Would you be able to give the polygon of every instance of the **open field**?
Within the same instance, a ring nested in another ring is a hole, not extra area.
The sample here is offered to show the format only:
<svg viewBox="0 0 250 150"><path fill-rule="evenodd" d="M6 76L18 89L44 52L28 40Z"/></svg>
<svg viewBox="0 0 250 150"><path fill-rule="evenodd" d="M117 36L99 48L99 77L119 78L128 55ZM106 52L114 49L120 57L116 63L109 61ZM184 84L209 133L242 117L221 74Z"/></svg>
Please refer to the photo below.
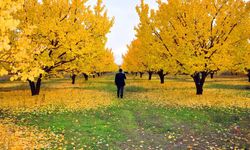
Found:
<svg viewBox="0 0 250 150"><path fill-rule="evenodd" d="M125 98L122 100L116 98L116 88L114 85L113 76L106 76L85 81L83 79L78 79L76 84L71 86L71 80L61 79L55 79L43 82L40 96L32 97L31 98L28 83L3 81L0 82L0 149L19 148L70 149L184 149L250 149L250 85L246 78L230 77L207 79L204 89L204 95L200 96L195 96L195 86L191 78L183 76L173 77L167 77L164 85L159 84L159 80L155 76L152 81L147 81L146 76L142 79L134 76L129 76L125 88Z"/></svg>

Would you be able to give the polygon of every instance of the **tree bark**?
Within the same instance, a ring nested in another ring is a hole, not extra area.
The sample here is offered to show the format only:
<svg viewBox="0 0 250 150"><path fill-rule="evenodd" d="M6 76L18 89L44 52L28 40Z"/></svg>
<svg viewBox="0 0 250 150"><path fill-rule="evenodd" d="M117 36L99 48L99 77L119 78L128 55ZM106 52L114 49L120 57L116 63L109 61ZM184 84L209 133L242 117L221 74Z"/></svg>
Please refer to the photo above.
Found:
<svg viewBox="0 0 250 150"><path fill-rule="evenodd" d="M144 73L143 72L139 72L140 74L140 78L142 78Z"/></svg>
<svg viewBox="0 0 250 150"><path fill-rule="evenodd" d="M164 84L165 81L164 80L165 75L164 74L162 68L159 72L158 70L158 76L159 74L161 84Z"/></svg>
<svg viewBox="0 0 250 150"><path fill-rule="evenodd" d="M32 96L34 96L36 92L35 89L35 82L34 81L28 80L31 92Z"/></svg>
<svg viewBox="0 0 250 150"><path fill-rule="evenodd" d="M41 81L42 76L41 74L38 78L36 84L34 81L28 80L31 92L32 96L34 96L39 95L40 91L41 83L42 79Z"/></svg>
<svg viewBox="0 0 250 150"><path fill-rule="evenodd" d="M71 77L72 80L72 84L75 84L76 76L74 73Z"/></svg>
<svg viewBox="0 0 250 150"><path fill-rule="evenodd" d="M149 76L149 80L153 79L152 78L153 72L151 71L148 72Z"/></svg>
<svg viewBox="0 0 250 150"><path fill-rule="evenodd" d="M88 77L90 77L85 73L83 73L83 75L85 79L85 81L88 81Z"/></svg>
<svg viewBox="0 0 250 150"><path fill-rule="evenodd" d="M101 76L100 73L97 73L97 76L100 77Z"/></svg>
<svg viewBox="0 0 250 150"><path fill-rule="evenodd" d="M214 77L214 72L210 74L211 79L215 78Z"/></svg>
<svg viewBox="0 0 250 150"><path fill-rule="evenodd" d="M37 81L36 86L36 94L39 95L40 91L41 83L42 79L41 81L42 75L40 75Z"/></svg>
<svg viewBox="0 0 250 150"><path fill-rule="evenodd" d="M248 75L248 82L250 82L250 68L248 71L247 77Z"/></svg>
<svg viewBox="0 0 250 150"><path fill-rule="evenodd" d="M206 76L207 78L207 73L205 72L197 72L199 73L194 73L196 74L192 75L192 77L195 83L196 89L196 95L202 95L203 93L203 86L205 82Z"/></svg>

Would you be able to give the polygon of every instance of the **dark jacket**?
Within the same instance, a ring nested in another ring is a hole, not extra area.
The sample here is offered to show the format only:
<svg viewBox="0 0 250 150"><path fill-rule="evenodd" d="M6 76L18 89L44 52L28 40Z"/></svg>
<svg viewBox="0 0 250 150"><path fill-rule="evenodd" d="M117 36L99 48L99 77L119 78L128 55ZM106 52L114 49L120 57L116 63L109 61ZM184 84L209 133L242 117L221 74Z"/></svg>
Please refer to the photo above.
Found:
<svg viewBox="0 0 250 150"><path fill-rule="evenodd" d="M115 84L118 86L125 86L125 82L126 76L124 73L117 73L115 77Z"/></svg>

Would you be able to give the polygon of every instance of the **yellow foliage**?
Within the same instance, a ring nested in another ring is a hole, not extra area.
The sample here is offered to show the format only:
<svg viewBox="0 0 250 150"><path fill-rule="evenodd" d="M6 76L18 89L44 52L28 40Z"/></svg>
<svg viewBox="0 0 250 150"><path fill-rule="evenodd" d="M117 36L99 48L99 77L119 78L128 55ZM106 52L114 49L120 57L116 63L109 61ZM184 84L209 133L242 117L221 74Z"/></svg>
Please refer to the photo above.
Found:
<svg viewBox="0 0 250 150"><path fill-rule="evenodd" d="M11 34L16 28L19 23L19 19L18 21L15 17L14 19L14 14L20 9L23 2L23 0L1 0L0 3L0 76L5 75L9 72L5 71L7 70L6 63L7 55L8 53L9 55L11 46L10 47Z"/></svg>
<svg viewBox="0 0 250 150"><path fill-rule="evenodd" d="M113 24L113 20L108 17L106 12L103 11L105 7L100 0L92 10L90 6L87 6L86 1L78 0L74 0L70 1L66 0L50 1L44 0L40 2L32 0L24 1L23 9L18 12L17 18L21 21L18 27L18 31L16 34L17 38L12 41L15 46L12 50L12 54L8 57L11 64L11 73L15 76L11 79L20 79L24 81L28 80L33 81L42 77L49 77L63 72L70 73L80 74L84 72L86 73L93 63L97 66L101 64L96 58L102 58L105 53L106 56L106 51L105 49L107 38L106 36Z"/></svg>
<svg viewBox="0 0 250 150"><path fill-rule="evenodd" d="M46 89L39 96L33 97L29 96L31 91L25 89L23 82L4 82L0 83L2 89L0 92L0 109L4 110L6 109L14 113L27 112L45 112L49 114L55 112L63 112L87 110L116 105L126 104L127 100L147 102L150 102L154 105L167 108L172 107L189 107L193 108L212 107L224 108L237 107L250 109L250 94L246 87L249 87L249 83L245 82L243 78L222 78L208 79L206 86L206 91L203 96L197 96L193 94L194 86L193 82L186 76L177 77L175 76L167 80L167 84L162 85L155 80L149 81L142 79L133 80L129 75L126 84L124 96L125 98L122 103L115 99L115 91L105 91L103 85L115 86L110 83L111 80L95 79L100 82L80 83L73 86L61 80L52 84L49 82L44 85ZM55 143L66 144L62 135L56 135L49 131L42 130L42 131L32 127L22 127L15 125L15 120L4 119L0 119L0 149L21 149L30 148L39 149L43 148L48 149L59 149L60 145L56 145L59 147L53 148L51 143ZM23 87L24 89L17 90L16 87ZM90 85L92 89L88 89Z"/></svg>
<svg viewBox="0 0 250 150"><path fill-rule="evenodd" d="M127 83L132 86L138 86L143 87L148 91L144 92L139 92L133 95L127 95L131 98L136 99L141 101L146 100L160 106L165 106L188 107L205 107L203 106L210 107L231 107L250 108L250 100L249 93L244 94L237 90L233 89L225 89L207 88L203 95L201 96L194 95L194 85L190 79L186 81L166 81L167 84L161 85L157 82L147 81L143 82ZM211 85L212 80L208 80L206 84L211 87L213 84L217 84L225 86L232 86L236 87L240 85L243 86L249 86L249 84L243 80L242 81L230 79L227 80L219 78Z"/></svg>
<svg viewBox="0 0 250 150"><path fill-rule="evenodd" d="M10 83L4 82L6 83L1 83L1 88L10 89L14 89L10 91L7 91L2 90L0 93L0 110L7 110L14 114L18 114L21 112L39 112L43 111L47 113L58 112L63 112L94 109L101 107L109 106L114 104L113 95L109 93L100 91L92 90L82 90L88 87L88 85L77 84L73 86L70 84L61 82L53 84L46 85L47 89L41 92L40 96L32 97L30 95L30 90L15 90L16 87L25 87L24 83L20 82L14 82ZM44 149L59 149L64 143L64 139L63 135L53 133L49 131L28 127L24 127L16 125L14 120L4 119L0 119L0 149ZM52 145L56 143L60 145ZM95 85L100 86L100 83ZM92 83L93 85L96 83Z"/></svg>
<svg viewBox="0 0 250 150"><path fill-rule="evenodd" d="M211 79L207 79L207 82L204 87L206 90L202 96L198 96L194 95L194 84L188 77L184 77L185 80L180 81L172 80L167 80L165 84L159 84L157 80L148 81L138 80L128 80L125 89L125 97L129 99L142 100L148 100L157 105L199 107L203 106L216 107L233 107L250 108L250 101L249 92L237 88L249 87L249 83L239 77L234 79L230 78L226 79L221 78ZM70 111L94 109L114 105L114 97L115 93L102 91L96 89L88 90L88 84L79 83L75 85L63 82L59 82L52 84L44 84L47 89L41 92L40 96L32 97L31 98L29 90L22 90L2 91L0 98L1 99L0 108L4 109L8 109L15 112L25 111L29 112L34 111L47 111L45 110L54 111L54 110L61 111ZM4 89L11 89L25 85L21 82L15 82L13 83L1 83L1 87ZM145 91L131 92L128 89L132 87L139 87L145 89ZM103 82L95 83L95 82L90 85L101 89ZM128 78L132 78L130 75ZM95 80L99 81L101 80L97 79Z"/></svg>
<svg viewBox="0 0 250 150"><path fill-rule="evenodd" d="M11 94L8 92L1 92L1 99L0 108L12 110L14 112L18 112L23 111L21 112L42 111L55 111L53 110L62 111L72 111L88 109L95 109L101 107L108 106L113 104L112 97L110 94L103 92L98 92L89 90L65 89L55 89L51 90L45 90L41 92L40 96L32 97L30 95L30 90L18 91L12 91ZM65 88L72 88L71 86L61 85ZM78 88L83 88L82 86ZM57 86L56 88L58 88L58 84Z"/></svg>
<svg viewBox="0 0 250 150"><path fill-rule="evenodd" d="M136 28L135 26L136 34L136 39L132 41L130 45L128 45L128 51L126 55L124 57L124 61L123 68L126 68L126 70L134 72L156 72L162 69L165 71L165 70L170 71L170 69L174 71L175 70L174 63L171 63L172 59L171 61L169 57L165 57L167 56L162 49L161 45L158 41L157 43L157 39L154 35L153 37L154 29L152 28L151 21L151 17L149 13L149 6L142 0L141 5L136 7L136 10L139 16L140 20L140 22Z"/></svg>
<svg viewBox="0 0 250 150"><path fill-rule="evenodd" d="M31 149L57 149L61 147L61 145L54 145L51 143L63 143L64 137L63 135L57 135L49 131L43 130L39 130L35 128L18 126L15 124L13 120L9 119L0 119L0 149L18 150Z"/></svg>
<svg viewBox="0 0 250 150"><path fill-rule="evenodd" d="M241 68L248 67L245 61L237 61L249 58L243 55L249 52L249 46L245 47L245 45L249 45L249 19L250 15L249 3L242 0L214 1L215 0L192 0L194 1L172 0L164 1L158 0L159 6L157 10L149 10L149 6L141 0L141 5L136 8L138 14L140 18L140 23L136 29L137 35L137 39L142 43L137 54L144 53L145 56L142 58L134 56L147 66L148 61L156 71L159 68L174 74L181 73L192 75L196 75L200 72L207 74L222 70L226 70L233 63L232 56L237 56L236 63L242 63ZM237 52L231 47L238 43L238 48ZM241 55L236 54L241 52Z"/></svg>

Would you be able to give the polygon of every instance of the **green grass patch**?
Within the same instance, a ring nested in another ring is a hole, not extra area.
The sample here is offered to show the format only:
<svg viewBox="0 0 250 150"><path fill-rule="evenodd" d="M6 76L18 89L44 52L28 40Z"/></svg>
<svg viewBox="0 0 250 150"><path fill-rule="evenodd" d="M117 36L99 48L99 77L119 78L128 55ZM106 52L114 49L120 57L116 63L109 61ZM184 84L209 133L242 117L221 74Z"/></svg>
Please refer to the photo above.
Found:
<svg viewBox="0 0 250 150"><path fill-rule="evenodd" d="M94 149L98 150L115 149L149 149L148 147L155 149L187 149L188 146L197 142L201 145L193 148L196 149L208 149L211 144L220 148L229 149L231 145L239 145L240 148L249 148L250 144L243 140L246 139L250 129L249 125L250 115L250 110L246 108L229 107L225 108L221 107L207 107L193 108L178 106L157 106L157 97L152 97L151 103L136 95L138 93L143 94L147 92L166 92L176 90L184 90L191 87L179 88L182 86L170 87L164 87L160 86L154 87L150 87L150 83L154 84L159 80L147 81L144 79L129 79L125 88L125 95L129 98L121 99L115 99L116 87L113 80L113 76L109 76L104 78L96 78L95 80L83 81L85 79L78 79L76 86L61 87L64 88L69 88L73 89L99 91L113 93L114 97L114 105L107 107L90 110L70 111L48 111L22 112L16 115L10 111L0 108L0 119L10 118L14 119L15 123L21 126L34 126L40 129L48 129L52 131L56 134L63 134L65 139L64 148L69 149ZM248 94L249 85L229 85L218 82L209 81L204 88L216 89L223 94L222 90L227 90L228 93L234 96L238 94ZM47 88L52 89L51 85L58 84L59 88L66 83L70 84L70 80L60 79L43 82L43 88ZM23 84L15 86L8 86L1 88L2 90L29 89L28 85ZM165 84L172 82L188 82L193 82L187 78L177 78L172 77ZM234 127L240 127L240 134L234 132ZM141 82L147 82L146 86L140 86ZM175 100L180 100L178 96ZM223 96L232 96L226 94ZM170 147L175 145L178 147ZM134 84L130 83L137 82Z"/></svg>
<svg viewBox="0 0 250 150"><path fill-rule="evenodd" d="M57 134L64 134L66 142L64 146L68 149L73 149L74 147L77 149L83 148L92 149L108 149L111 147L115 149L120 149L120 143L129 139L133 141L139 141L143 139L138 132L137 129L144 129L145 134L162 136L163 137L167 134L175 134L176 138L186 132L195 133L199 135L212 133L218 130L225 130L233 124L238 124L243 120L249 119L250 110L244 109L225 109L205 108L195 109L191 108L159 107L149 103L134 101L136 100L127 100L125 101L121 101L118 106L114 106L97 110L69 112L63 112L59 113L55 112L49 113L45 112L27 113L23 113L17 116L18 121L20 125L29 126L36 126L42 129L49 129L53 131Z"/></svg>
<svg viewBox="0 0 250 150"><path fill-rule="evenodd" d="M125 87L127 92L145 92L148 90L146 88L138 86L127 86Z"/></svg>
<svg viewBox="0 0 250 150"><path fill-rule="evenodd" d="M227 89L242 90L249 90L250 89L250 85L237 85L223 84L210 84L204 87L208 88L221 89Z"/></svg>

